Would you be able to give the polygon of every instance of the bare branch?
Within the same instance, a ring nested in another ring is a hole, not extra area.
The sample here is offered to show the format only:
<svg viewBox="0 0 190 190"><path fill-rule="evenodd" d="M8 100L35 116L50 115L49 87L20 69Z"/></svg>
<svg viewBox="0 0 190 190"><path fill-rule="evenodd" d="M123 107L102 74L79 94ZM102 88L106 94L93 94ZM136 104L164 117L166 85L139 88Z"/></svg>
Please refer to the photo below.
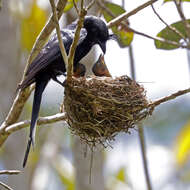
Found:
<svg viewBox="0 0 190 190"><path fill-rule="evenodd" d="M88 10L95 4L96 0L92 0L87 7L86 10Z"/></svg>
<svg viewBox="0 0 190 190"><path fill-rule="evenodd" d="M87 11L83 6L83 0L81 2L81 8L79 18L77 25L76 32L75 30L75 35L70 49L68 59L67 77L68 82L72 79L73 65L74 58L75 52L77 45L80 35L80 31L83 26L84 18L87 13Z"/></svg>
<svg viewBox="0 0 190 190"><path fill-rule="evenodd" d="M153 107L153 108L161 104L170 100L172 100L178 97L188 93L190 92L190 88L183 90L181 90L179 91L170 95L157 100L149 104L149 107Z"/></svg>
<svg viewBox="0 0 190 190"><path fill-rule="evenodd" d="M76 0L73 0L73 3L78 16L79 16L80 12L75 1Z"/></svg>
<svg viewBox="0 0 190 190"><path fill-rule="evenodd" d="M179 1L179 2L176 0L174 0L174 2L176 6L178 12L185 26L186 30L186 34L188 38L188 44L189 42L188 46L190 43L190 25L185 17L185 16L182 9L182 4L181 3L183 2Z"/></svg>
<svg viewBox="0 0 190 190"><path fill-rule="evenodd" d="M143 36L150 39L157 40L163 43L168 43L166 44L174 45L178 47L184 48L188 48L188 46L186 45L180 44L182 43L176 43L178 42L168 40L158 37L154 37L147 34L143 33L131 28L132 27L127 26L129 27L127 28L136 34Z"/></svg>
<svg viewBox="0 0 190 190"><path fill-rule="evenodd" d="M57 114L50 116L44 117L40 117L37 121L37 125L40 125L49 124L61 121L65 121L67 117L66 118L66 113L57 113ZM11 133L26 127L30 125L30 120L26 120L16 123L13 124L7 127L5 131L6 133L11 134Z"/></svg>
<svg viewBox="0 0 190 190"><path fill-rule="evenodd" d="M178 43L174 41L167 40L162 38L156 37L151 36L142 32L136 31L138 30L133 29L130 27L129 26L126 22L123 22L125 19L121 21L123 27L124 26L125 26L127 30L128 30L135 33L136 34L143 36L147 38L160 41L164 43L171 44L169 45L174 45L178 47L184 48L188 48L189 47L180 43ZM96 2L98 3L97 4L105 11L111 16L114 18L116 18L116 16L103 4L100 0ZM109 27L109 22L108 25Z"/></svg>
<svg viewBox="0 0 190 190"><path fill-rule="evenodd" d="M5 128L13 123L15 123L18 119L21 113L25 103L30 95L34 87L34 85L22 91L19 91L19 92L16 97L11 108L10 109L10 110L5 120L0 127L0 137L4 131Z"/></svg>
<svg viewBox="0 0 190 190"><path fill-rule="evenodd" d="M126 12L122 14L116 18L110 21L107 26L110 28L118 24L119 24L124 20L135 14L140 11L149 6L159 0L151 0L143 4L129 12L128 13Z"/></svg>
<svg viewBox="0 0 190 190"><path fill-rule="evenodd" d="M4 183L0 181L0 185L6 189L9 190L13 190L13 189Z"/></svg>
<svg viewBox="0 0 190 190"><path fill-rule="evenodd" d="M13 175L18 174L22 171L16 170L0 170L0 175Z"/></svg>
<svg viewBox="0 0 190 190"><path fill-rule="evenodd" d="M68 59L64 45L62 40L60 28L57 14L56 10L56 6L55 5L54 0L49 0L50 2L53 14L54 21L56 29L58 39L61 52L65 65L68 66Z"/></svg>
<svg viewBox="0 0 190 190"><path fill-rule="evenodd" d="M183 39L185 40L183 41L186 41L186 37L179 31L174 27L172 27L172 26L167 24L161 17L157 12L154 7L153 4L151 6L153 11L157 17L158 17L160 21L166 25L169 29L178 35Z"/></svg>

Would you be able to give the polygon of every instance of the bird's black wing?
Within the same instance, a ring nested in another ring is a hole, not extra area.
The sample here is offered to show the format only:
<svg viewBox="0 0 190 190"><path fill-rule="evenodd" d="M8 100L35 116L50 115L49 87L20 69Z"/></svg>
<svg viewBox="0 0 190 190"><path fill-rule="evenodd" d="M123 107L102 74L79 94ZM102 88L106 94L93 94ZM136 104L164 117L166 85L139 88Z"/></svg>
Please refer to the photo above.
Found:
<svg viewBox="0 0 190 190"><path fill-rule="evenodd" d="M36 75L42 71L47 68L47 66L51 64L55 64L55 61L61 59L62 56L60 50L59 44L56 33L55 33L41 51L31 64L30 64L26 74L26 78L23 82L19 87L19 88L23 89L27 87L34 82L35 82L35 79ZM66 27L65 29L61 31L62 39L67 53L68 55L69 50L73 40L76 26L76 23L74 22ZM80 35L80 38L79 43L84 39L87 34L86 29L82 28Z"/></svg>
<svg viewBox="0 0 190 190"><path fill-rule="evenodd" d="M30 65L27 71L25 80L29 81L33 79L38 73L42 71L49 65L58 59L62 56L60 50L58 39L56 34L55 33L38 55ZM66 50L66 52L68 52L73 40L74 32L69 30L63 30L62 32L61 30L62 38L63 42Z"/></svg>

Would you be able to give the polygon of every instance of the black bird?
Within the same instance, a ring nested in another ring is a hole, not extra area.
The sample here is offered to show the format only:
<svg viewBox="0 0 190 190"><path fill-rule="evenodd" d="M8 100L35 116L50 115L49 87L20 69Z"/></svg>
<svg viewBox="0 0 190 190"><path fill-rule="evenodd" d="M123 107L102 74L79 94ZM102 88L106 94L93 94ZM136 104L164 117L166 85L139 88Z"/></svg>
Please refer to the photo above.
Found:
<svg viewBox="0 0 190 190"><path fill-rule="evenodd" d="M94 74L94 75L102 77L102 76L111 77L111 75L105 63L104 56L101 54L98 59L94 64L92 68L92 70Z"/></svg>
<svg viewBox="0 0 190 190"><path fill-rule="evenodd" d="M64 85L56 77L60 75L65 75L66 71L65 63L62 58L61 52L59 46L59 42L55 33L48 42L43 48L39 54L30 65L26 73L26 77L24 81L20 84L18 88L22 90L34 83L36 84L34 96L31 121L29 138L27 148L24 159L23 163L23 167L25 167L30 149L32 143L34 147L35 133L35 127L39 112L41 102L42 94L46 86L51 79L62 85ZM109 35L108 29L104 21L98 17L92 16L86 16L84 20L84 24L80 34L80 38L78 44L76 48L74 60L74 75L79 76L84 76L86 70L84 65L79 63L82 58L88 54L88 53L95 44L99 45L104 53L106 53L106 41L112 38L112 35ZM74 34L77 24L77 20L71 24L61 31L62 37L63 42L68 55L71 44L74 38Z"/></svg>

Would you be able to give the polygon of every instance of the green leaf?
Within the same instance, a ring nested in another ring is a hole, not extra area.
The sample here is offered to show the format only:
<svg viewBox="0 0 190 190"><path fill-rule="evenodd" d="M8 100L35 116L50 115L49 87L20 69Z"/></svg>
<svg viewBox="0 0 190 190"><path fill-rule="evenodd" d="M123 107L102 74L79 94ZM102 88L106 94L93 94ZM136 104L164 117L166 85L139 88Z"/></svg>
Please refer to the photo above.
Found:
<svg viewBox="0 0 190 190"><path fill-rule="evenodd" d="M67 0L67 3L64 9L64 12L67 12L68 11L74 6L73 1L74 0ZM75 0L76 4L78 0Z"/></svg>
<svg viewBox="0 0 190 190"><path fill-rule="evenodd" d="M113 33L117 35L119 41L119 45L122 47L124 47L129 46L133 39L133 37L134 33L129 30L127 30L125 26L122 23L118 25L111 28L113 32ZM103 10L103 15L105 19L108 23L110 21L115 17L116 17L126 12L122 7L116 4L108 2L104 3L111 13L112 11L113 15L110 14ZM128 24L127 20L126 23L127 24ZM114 14L114 17L113 16Z"/></svg>
<svg viewBox="0 0 190 190"><path fill-rule="evenodd" d="M174 1L172 0L164 0L164 3ZM190 2L190 0L181 0L184 2Z"/></svg>
<svg viewBox="0 0 190 190"><path fill-rule="evenodd" d="M157 34L157 37L160 37L166 40L168 40L179 43L182 39L180 35L169 29L169 27L166 27ZM162 42L158 40L155 40L155 44L156 48L161 49L170 50L179 48L178 46L169 44L167 43ZM177 30L187 38L187 36L185 26L183 22L184 21L179 21L170 25ZM190 20L187 21L190 23Z"/></svg>

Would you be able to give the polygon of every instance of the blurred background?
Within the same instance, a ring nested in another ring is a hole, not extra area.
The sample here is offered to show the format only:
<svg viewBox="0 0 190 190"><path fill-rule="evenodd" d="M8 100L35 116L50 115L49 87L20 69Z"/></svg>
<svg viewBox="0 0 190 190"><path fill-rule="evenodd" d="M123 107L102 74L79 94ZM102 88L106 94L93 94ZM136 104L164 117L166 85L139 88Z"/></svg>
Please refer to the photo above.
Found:
<svg viewBox="0 0 190 190"><path fill-rule="evenodd" d="M0 169L17 169L22 171L19 175L7 176L0 176L0 180L16 190L49 190L58 189L72 190L76 189L81 190L145 190L146 186L137 130L131 130L131 134L119 134L109 148L98 147L96 151L92 154L89 149L70 133L66 123L61 122L56 124L41 126L37 130L35 151L31 151L26 169L21 168L28 136L28 128L20 130L11 135L0 150ZM143 122L146 140L148 164L153 187L156 190L179 190L190 189L190 163L189 159L190 147L190 108L189 95L185 95L157 107L152 116ZM16 94L15 90L21 79L28 55L37 36L43 27L51 13L51 8L47 0L2 0L2 7L0 11L0 121L3 122L11 106ZM147 92L147 97L151 101L189 87L190 81L190 75L188 53L185 49L167 50L160 50L156 49L154 41L135 34L131 46L133 50L137 81L144 86ZM130 75L129 47L121 48L116 41L108 41L107 46L107 52L105 56L105 60L112 76ZM129 18L130 26L139 31L155 37L165 26L156 16L150 6L149 7ZM52 115L58 113L63 99L64 89L55 83L51 81L44 93L41 107L40 116ZM174 5L174 3L170 2L163 4L163 0L159 0L154 7L168 24L181 20ZM95 46L88 56L81 61L91 70L92 65L97 59L101 52L100 48ZM111 1L125 7L128 12L146 1L131 0ZM62 16L60 23L62 27L76 19L76 11L72 8ZM29 119L31 114L33 94L32 94L24 109L20 120ZM188 2L184 2L184 10L186 17L190 17L190 6ZM95 15L100 14L99 6L94 6L89 13ZM90 175L90 160L93 155L92 173Z"/></svg>

